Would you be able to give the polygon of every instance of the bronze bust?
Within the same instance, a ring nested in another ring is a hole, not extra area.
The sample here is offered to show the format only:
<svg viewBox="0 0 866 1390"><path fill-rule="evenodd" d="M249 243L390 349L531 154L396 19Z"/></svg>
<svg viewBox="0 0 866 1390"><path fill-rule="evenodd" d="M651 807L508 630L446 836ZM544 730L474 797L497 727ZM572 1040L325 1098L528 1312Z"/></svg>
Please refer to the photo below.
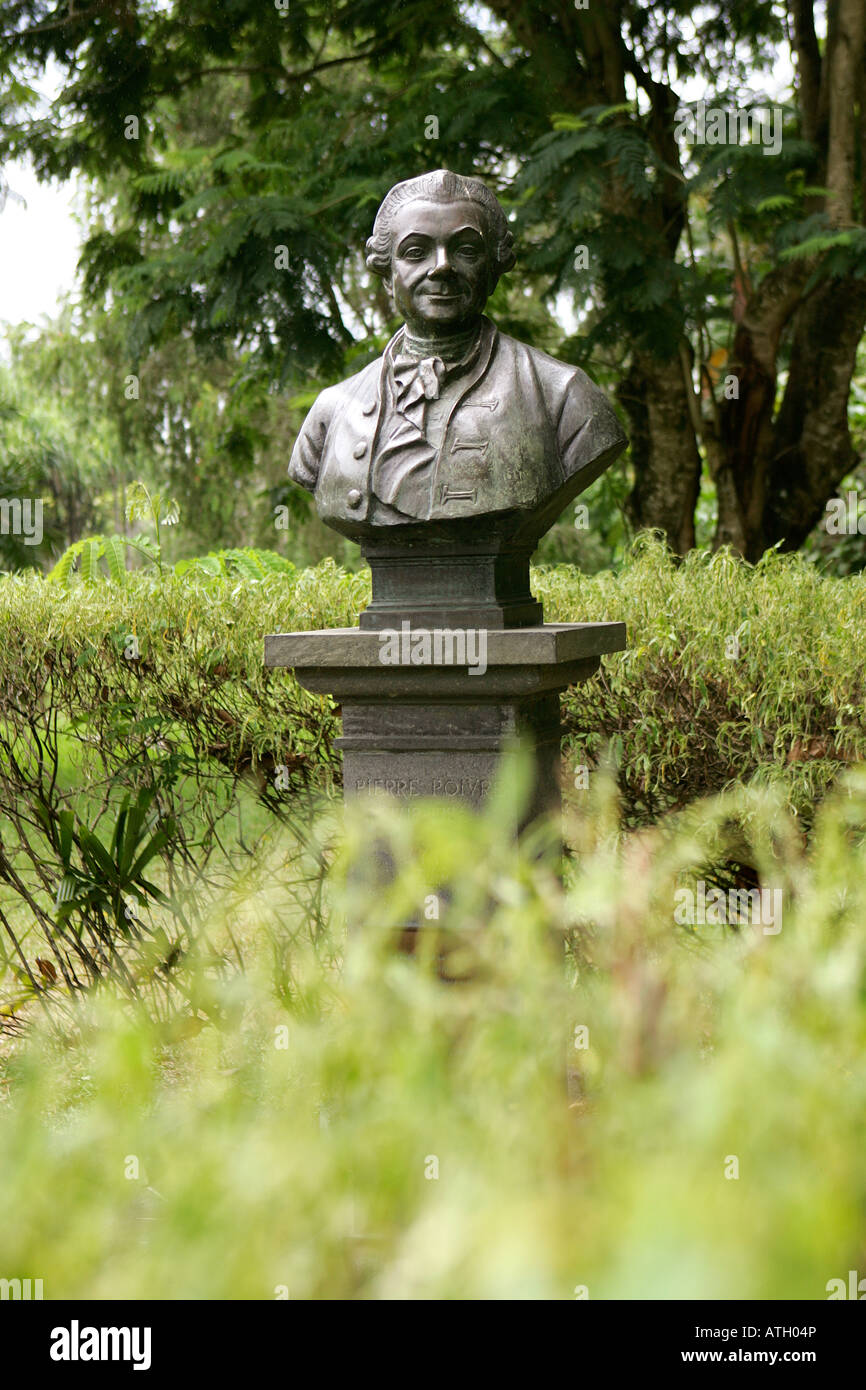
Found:
<svg viewBox="0 0 866 1390"><path fill-rule="evenodd" d="M607 398L583 371L499 332L482 311L500 276L514 265L513 239L500 203L482 181L439 170L396 184L381 203L367 247L367 267L381 276L405 322L379 358L355 375L321 393L306 418L290 458L289 477L313 493L322 521L379 553L383 542L416 544L422 536L449 544L479 536L478 521L497 547L530 551L572 498L590 484L623 450L627 439Z"/></svg>
<svg viewBox="0 0 866 1390"><path fill-rule="evenodd" d="M272 635L265 641L268 665L291 667L304 689L333 696L342 709L343 780L347 798L380 789L400 798L456 796L480 806L495 778L503 748L515 737L533 750L532 790L521 824L559 806L560 690L593 674L602 655L625 647L623 623L544 623L542 607L530 590L530 557L538 540L568 504L618 456L627 442L610 403L584 372L499 332L483 312L500 276L514 265L512 237L499 201L480 181L440 170L395 185L379 209L367 248L367 266L383 278L405 323L379 358L354 376L320 393L291 453L290 478L314 493L318 513L327 524L359 542L372 574L372 598L357 627Z"/></svg>

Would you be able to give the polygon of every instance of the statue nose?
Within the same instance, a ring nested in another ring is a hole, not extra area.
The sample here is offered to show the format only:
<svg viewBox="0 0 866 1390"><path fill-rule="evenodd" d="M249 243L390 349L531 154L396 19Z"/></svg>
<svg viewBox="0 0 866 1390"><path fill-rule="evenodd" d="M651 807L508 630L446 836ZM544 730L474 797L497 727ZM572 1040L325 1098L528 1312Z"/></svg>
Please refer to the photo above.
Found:
<svg viewBox="0 0 866 1390"><path fill-rule="evenodd" d="M440 276L450 273L452 268L449 255L446 248L440 248L436 254L435 264L430 273L431 276Z"/></svg>

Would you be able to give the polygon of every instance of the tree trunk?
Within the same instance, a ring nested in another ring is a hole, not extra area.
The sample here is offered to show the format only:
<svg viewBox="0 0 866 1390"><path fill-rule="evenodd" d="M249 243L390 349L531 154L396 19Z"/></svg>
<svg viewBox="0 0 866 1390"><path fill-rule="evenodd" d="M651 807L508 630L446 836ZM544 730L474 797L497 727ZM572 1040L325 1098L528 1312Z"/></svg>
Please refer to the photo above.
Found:
<svg viewBox="0 0 866 1390"><path fill-rule="evenodd" d="M713 401L710 419L702 413L689 362L636 348L616 396L628 417L635 483L626 506L633 526L662 530L673 551L682 555L695 544L694 510L700 490L701 440L718 494L715 545L729 545L752 561L779 541L787 549L800 545L820 517L825 504L855 460L847 422L847 405L857 346L866 320L866 280L851 276L806 288L817 262L795 259L771 271L752 290L735 246L734 339L727 369L729 396ZM625 100L624 74L629 73L650 99L649 139L664 169L653 202L640 204L612 175L601 197L605 216L639 221L656 230L662 255L674 260L686 222L685 194L672 118L678 102L675 92L644 69L623 38L621 4L574 9L570 0L490 0L490 7L530 54L561 110L581 111L589 105L618 104ZM858 140L866 163L866 122L857 110L866 84L864 65L865 0L827 0L827 40L822 54L814 26L814 0L788 0L797 64L801 133L817 150L810 181L827 186L827 198L813 195L805 201L806 214L825 209L835 227L853 226ZM791 341L790 372L781 408L775 415L780 346ZM701 381L709 383L708 363L701 363Z"/></svg>
<svg viewBox="0 0 866 1390"><path fill-rule="evenodd" d="M734 309L739 320L725 374L731 395L719 402L718 446L716 466L713 472L717 490L717 522L714 546L729 545L749 559L757 559L764 549L764 516L768 500L770 470L775 451L773 420L777 378L777 356L782 335L800 300L809 269L804 262L768 274L757 289L749 294L743 310Z"/></svg>
<svg viewBox="0 0 866 1390"><path fill-rule="evenodd" d="M839 278L823 286L804 303L797 314L787 387L774 432L774 450L761 535L754 538L754 549L781 541L784 550L797 549L824 514L825 504L857 461L848 426L848 404L857 348L866 326L866 279L853 280Z"/></svg>
<svg viewBox="0 0 866 1390"><path fill-rule="evenodd" d="M630 371L617 390L617 398L629 417L631 456L635 471L635 484L626 505L630 522L637 529L647 527L661 530L674 553L683 555L695 545L694 512L700 485L701 460L690 418L681 365L678 359L662 363L647 354L635 353Z"/></svg>
<svg viewBox="0 0 866 1390"><path fill-rule="evenodd" d="M788 551L800 546L823 514L827 501L856 462L848 425L847 410L857 349L866 324L866 280L851 275L825 280L806 292L815 261L796 261L766 277L748 302L736 332L730 369L738 378L738 399L723 404L720 412L723 455L716 544L732 543L752 562L768 547L780 543ZM799 70L799 96L803 133L819 147L819 174L827 186L826 211L832 225L842 228L854 225L857 138L866 138L866 125L856 107L866 85L864 62L864 0L828 0L828 42L821 62L809 0L791 0ZM789 374L779 414L773 419L779 345L786 328L792 336Z"/></svg>

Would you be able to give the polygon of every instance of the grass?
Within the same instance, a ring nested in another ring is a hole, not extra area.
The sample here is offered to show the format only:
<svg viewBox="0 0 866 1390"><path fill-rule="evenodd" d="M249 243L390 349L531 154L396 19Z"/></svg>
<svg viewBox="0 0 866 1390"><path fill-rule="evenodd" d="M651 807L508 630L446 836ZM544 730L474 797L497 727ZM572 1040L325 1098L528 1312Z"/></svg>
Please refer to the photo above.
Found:
<svg viewBox="0 0 866 1390"><path fill-rule="evenodd" d="M580 852L562 885L543 859L511 845L515 787L509 782L483 818L424 804L398 820L375 802L339 829L342 846L324 900L277 904L279 877L268 873L212 913L215 937L229 921L243 943L246 969L197 981L203 1007L184 1035L174 1035L103 990L83 1001L75 1027L58 1036L40 1023L5 1052L0 1152L7 1215L0 1232L1 1273L44 1278L46 1298L826 1298L826 1284L866 1258L866 1078L861 1063L866 1034L866 780L855 772L822 807L806 850L778 793L741 791L699 806L691 818L644 835L624 835L615 784L600 777L569 833ZM674 925L674 891L704 872L734 823L746 827L753 859L786 890L783 931ZM393 927L433 894L461 984L444 984L437 974L434 931L416 960L393 952ZM379 882L370 843L389 843L400 872L390 888Z"/></svg>

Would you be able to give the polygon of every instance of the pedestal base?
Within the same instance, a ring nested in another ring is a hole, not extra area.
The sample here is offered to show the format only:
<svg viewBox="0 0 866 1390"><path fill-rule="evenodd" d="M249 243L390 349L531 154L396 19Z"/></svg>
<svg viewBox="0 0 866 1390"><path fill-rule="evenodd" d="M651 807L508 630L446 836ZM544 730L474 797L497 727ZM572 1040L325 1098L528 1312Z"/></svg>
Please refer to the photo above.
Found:
<svg viewBox="0 0 866 1390"><path fill-rule="evenodd" d="M387 706L388 733L382 731L382 708L378 705L351 705L343 711L344 736L337 743L343 750L344 794L349 799L378 789L399 798L430 797L459 798L479 807L492 786L503 747L512 739L532 745L536 762L536 779L530 817L557 808L559 801L558 766L560 725L558 696L554 693L531 698L435 705L394 703Z"/></svg>
<svg viewBox="0 0 866 1390"><path fill-rule="evenodd" d="M602 655L625 648L626 635L624 623L546 624L534 627L474 631L472 644L461 647L454 632L439 630L441 642L424 645L414 640L422 629L404 624L399 643L382 632L354 628L271 635L265 638L265 665L292 668L300 685L314 693L330 693L342 706L343 724L344 794L348 799L379 791L403 800L424 797L458 798L480 807L491 788L503 749L515 740L532 748L535 772L530 803L524 820L560 809L560 690L594 674Z"/></svg>

